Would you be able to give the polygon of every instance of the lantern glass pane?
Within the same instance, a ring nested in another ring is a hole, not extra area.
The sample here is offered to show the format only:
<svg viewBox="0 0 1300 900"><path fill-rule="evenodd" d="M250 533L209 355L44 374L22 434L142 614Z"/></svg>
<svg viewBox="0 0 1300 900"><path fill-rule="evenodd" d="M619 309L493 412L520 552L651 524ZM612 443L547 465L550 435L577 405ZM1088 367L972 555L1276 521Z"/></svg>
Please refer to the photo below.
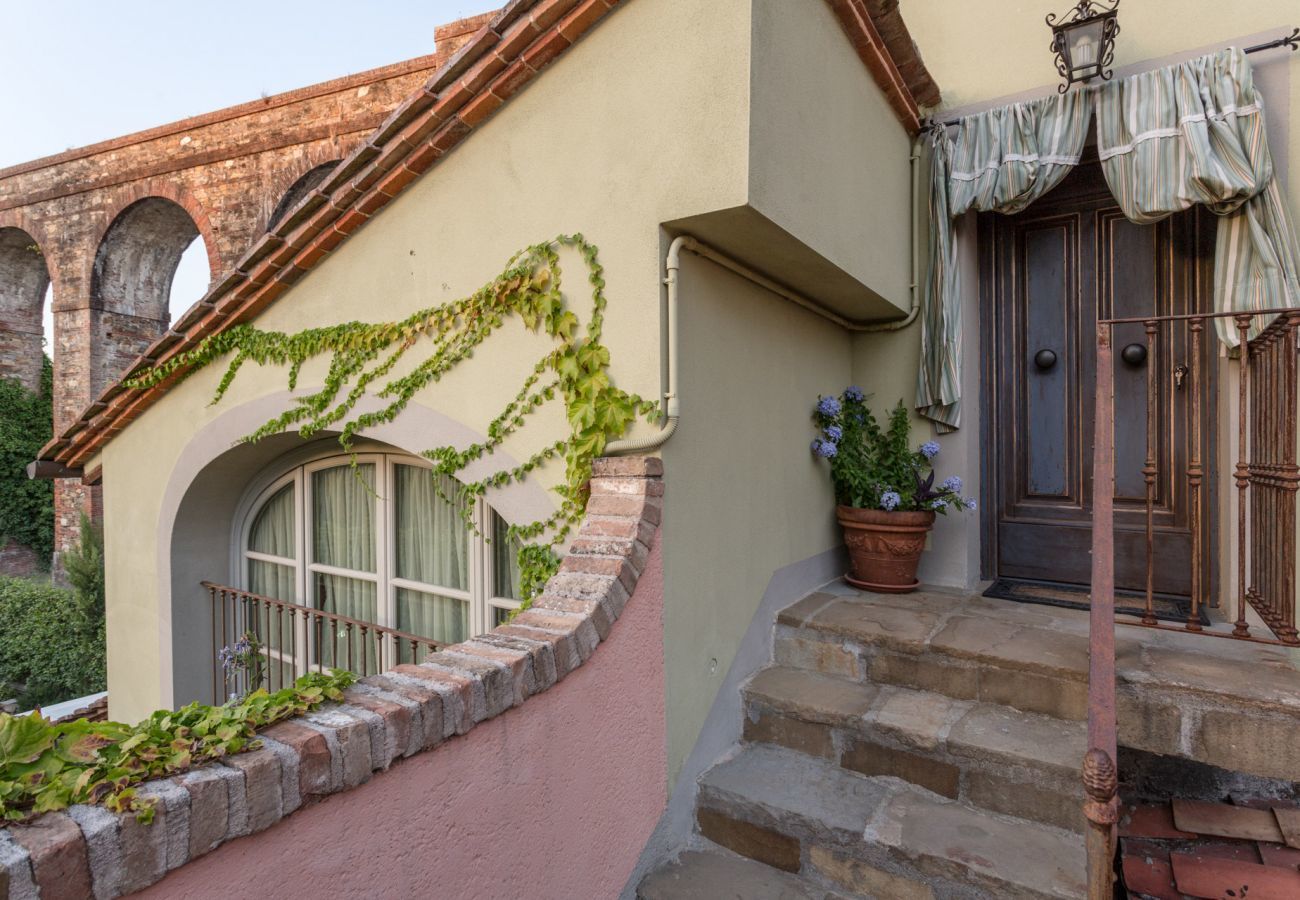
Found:
<svg viewBox="0 0 1300 900"><path fill-rule="evenodd" d="M1082 22L1068 27L1065 37L1067 64L1071 74L1071 80L1076 80L1089 78L1099 73L1103 48L1104 19L1098 19Z"/></svg>

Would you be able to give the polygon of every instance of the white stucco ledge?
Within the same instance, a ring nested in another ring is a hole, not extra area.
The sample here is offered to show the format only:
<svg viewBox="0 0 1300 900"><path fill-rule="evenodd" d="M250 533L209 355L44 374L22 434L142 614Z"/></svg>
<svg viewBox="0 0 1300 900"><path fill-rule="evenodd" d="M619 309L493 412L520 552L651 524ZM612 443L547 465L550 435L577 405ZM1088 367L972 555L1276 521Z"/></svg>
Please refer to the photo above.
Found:
<svg viewBox="0 0 1300 900"><path fill-rule="evenodd" d="M528 610L490 632L446 648L418 664L405 664L363 679L345 692L345 702L329 704L259 732L263 747L167 778L144 782L137 791L156 800L154 823L141 826L130 813L116 814L100 807L77 806L0 830L0 897L22 900L89 897L106 900L143 889L226 842L267 829L298 810L332 794L356 788L400 760L430 750L550 688L586 662L616 624L646 567L661 518L663 497L662 462L656 457L597 459L585 518L556 575Z"/></svg>

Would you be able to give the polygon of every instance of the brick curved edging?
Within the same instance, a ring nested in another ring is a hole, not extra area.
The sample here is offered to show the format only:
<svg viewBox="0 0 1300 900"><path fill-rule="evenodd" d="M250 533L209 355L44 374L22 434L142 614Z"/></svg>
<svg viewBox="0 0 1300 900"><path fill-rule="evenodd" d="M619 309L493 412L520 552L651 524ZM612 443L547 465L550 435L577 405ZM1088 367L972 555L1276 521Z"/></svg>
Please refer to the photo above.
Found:
<svg viewBox="0 0 1300 900"><path fill-rule="evenodd" d="M431 749L551 687L587 661L620 616L649 557L662 508L662 463L656 458L606 458L595 461L586 517L559 570L529 610L490 632L442 650L420 664L406 664L362 680L346 692L346 699L262 731L263 747L172 777L142 783L139 793L157 798L154 824L140 826L131 814L115 814L101 807L79 806L0 830L0 896L20 900L95 897L104 900L143 889L179 867L230 840L264 830L310 802L362 784L397 761Z"/></svg>

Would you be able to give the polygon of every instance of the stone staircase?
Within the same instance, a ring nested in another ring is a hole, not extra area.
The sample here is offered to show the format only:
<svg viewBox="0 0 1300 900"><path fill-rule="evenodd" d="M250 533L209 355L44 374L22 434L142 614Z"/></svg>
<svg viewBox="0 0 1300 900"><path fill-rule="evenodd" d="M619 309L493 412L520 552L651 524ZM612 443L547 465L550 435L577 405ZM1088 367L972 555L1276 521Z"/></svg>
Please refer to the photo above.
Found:
<svg viewBox="0 0 1300 900"><path fill-rule="evenodd" d="M700 778L691 846L677 859L647 876L637 890L643 900L810 898L1080 898L1086 893L1079 765L1086 747L1087 618L1084 613L939 592L887 597L828 586L778 614L772 663L744 686L744 739ZM1281 749L1281 735L1300 729L1300 678L1284 650L1124 627L1117 638L1122 743L1152 752L1193 757L1266 776L1300 775L1300 748ZM1214 747L1216 715L1236 716L1236 742ZM1251 686L1223 676L1228 670L1261 673ZM1249 749L1243 734L1275 746Z"/></svg>

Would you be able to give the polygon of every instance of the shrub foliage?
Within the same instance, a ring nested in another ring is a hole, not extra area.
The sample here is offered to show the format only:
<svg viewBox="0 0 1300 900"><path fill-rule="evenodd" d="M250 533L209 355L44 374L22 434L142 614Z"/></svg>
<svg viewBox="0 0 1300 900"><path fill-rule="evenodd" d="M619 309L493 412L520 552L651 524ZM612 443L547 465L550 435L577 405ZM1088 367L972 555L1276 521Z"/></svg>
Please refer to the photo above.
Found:
<svg viewBox="0 0 1300 900"><path fill-rule="evenodd" d="M26 473L26 466L35 459L40 449L52 436L52 365L45 357L40 392L32 393L15 380L0 378L0 545L11 539L32 549L42 561L48 564L53 548L53 482L46 480L29 480Z"/></svg>
<svg viewBox="0 0 1300 900"><path fill-rule="evenodd" d="M58 702L103 690L105 683L105 650L102 605L97 611L89 607L76 592L21 578L0 578L0 699L16 696L22 708Z"/></svg>

